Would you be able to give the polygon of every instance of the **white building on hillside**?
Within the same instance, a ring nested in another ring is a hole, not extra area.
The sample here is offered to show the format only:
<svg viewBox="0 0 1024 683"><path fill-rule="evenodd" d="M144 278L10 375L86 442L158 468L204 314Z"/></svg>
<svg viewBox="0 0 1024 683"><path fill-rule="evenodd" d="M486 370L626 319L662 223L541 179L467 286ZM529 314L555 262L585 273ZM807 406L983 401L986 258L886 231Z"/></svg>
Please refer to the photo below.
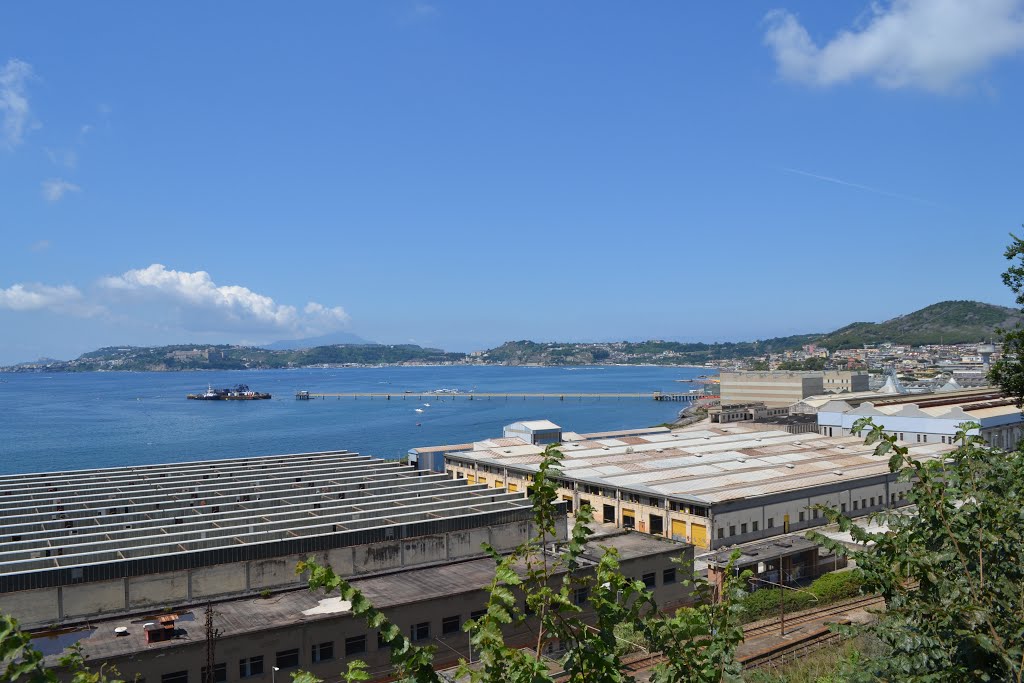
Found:
<svg viewBox="0 0 1024 683"><path fill-rule="evenodd" d="M988 388L945 392L940 394L920 395L902 395L862 402L837 399L822 406L817 412L819 433L825 436L846 436L851 434L853 426L859 419L869 417L877 424L882 425L887 433L897 435L901 441L912 443L953 443L961 424L972 422L980 425L980 429L972 429L969 434L980 435L992 446L1008 449L1016 448L1024 432L1024 416L1013 399L1005 397L1000 391Z"/></svg>

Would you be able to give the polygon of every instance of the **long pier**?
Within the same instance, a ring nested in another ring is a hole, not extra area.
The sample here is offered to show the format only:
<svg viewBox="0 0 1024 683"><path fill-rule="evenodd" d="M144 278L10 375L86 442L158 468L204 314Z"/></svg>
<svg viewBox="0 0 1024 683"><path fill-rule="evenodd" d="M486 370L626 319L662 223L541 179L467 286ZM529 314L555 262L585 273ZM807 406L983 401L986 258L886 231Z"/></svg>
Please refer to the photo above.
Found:
<svg viewBox="0 0 1024 683"><path fill-rule="evenodd" d="M640 392L630 393L570 393L468 392L464 393L442 392L405 392L397 393L375 392L335 392L321 393L300 391L294 396L298 400L322 400L328 398L376 399L385 400L427 399L440 400L449 399L484 400L503 399L507 400L520 399L552 399L557 400L578 399L645 399L659 401L691 402L709 396L693 393Z"/></svg>

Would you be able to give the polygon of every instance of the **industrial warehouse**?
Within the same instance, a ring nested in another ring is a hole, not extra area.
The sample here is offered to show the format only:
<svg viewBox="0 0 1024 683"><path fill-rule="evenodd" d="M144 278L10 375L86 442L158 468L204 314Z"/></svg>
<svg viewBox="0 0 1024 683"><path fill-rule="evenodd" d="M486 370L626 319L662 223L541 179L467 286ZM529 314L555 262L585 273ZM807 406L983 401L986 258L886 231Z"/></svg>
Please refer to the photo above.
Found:
<svg viewBox="0 0 1024 683"><path fill-rule="evenodd" d="M523 495L458 481L389 461L339 451L124 468L2 476L0 480L0 525L4 534L0 557L0 611L14 615L26 628L68 623L96 617L304 586L304 580L293 573L297 562L312 555L346 575L360 575L481 555L483 541L501 550L513 548L528 537L531 506Z"/></svg>
<svg viewBox="0 0 1024 683"><path fill-rule="evenodd" d="M902 504L910 485L889 472L887 459L876 457L860 436L829 437L814 433L794 434L747 423L713 428L702 427L673 431L663 428L584 435L563 431L558 439L564 457L559 485L561 498L575 509L588 503L599 521L691 543L700 548L714 548L757 540L826 523L825 517L812 507L823 503L854 517ZM452 477L472 483L520 489L527 488L543 457L544 443L550 440L550 421L520 422L506 428L504 436L445 451L445 466ZM952 443L908 443L913 457L928 460L952 449ZM522 435L532 429L545 435L543 442ZM444 447L422 449L435 454Z"/></svg>
<svg viewBox="0 0 1024 683"><path fill-rule="evenodd" d="M512 492L345 451L335 451L138 467L0 476L0 520L5 536L0 558L0 609L36 632L33 642L54 665L62 649L77 642L88 659L115 665L127 679L179 683L202 681L208 653L204 636L204 606L211 605L218 635L213 680L271 681L300 667L333 681L351 658L367 662L375 679L390 675L389 651L340 598L308 592L305 578L294 573L298 562L311 557L349 579L416 643L438 645L438 666L473 656L462 625L485 609L495 564L483 545L506 553L531 538L532 507L524 491ZM576 573L582 580L572 597L590 615L586 579L607 547L618 551L622 572L644 582L660 605L680 605L690 593L673 559L693 560L693 545L602 525L587 545ZM536 641L536 626L529 620L505 628L510 643ZM565 539L567 504L560 502L555 536Z"/></svg>

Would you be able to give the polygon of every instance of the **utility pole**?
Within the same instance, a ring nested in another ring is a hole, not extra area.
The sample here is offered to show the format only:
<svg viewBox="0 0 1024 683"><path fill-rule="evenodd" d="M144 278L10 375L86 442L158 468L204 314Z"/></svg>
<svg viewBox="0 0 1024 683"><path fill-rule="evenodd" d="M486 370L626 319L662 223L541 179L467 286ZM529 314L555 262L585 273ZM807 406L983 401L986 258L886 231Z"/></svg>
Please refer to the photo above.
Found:
<svg viewBox="0 0 1024 683"><path fill-rule="evenodd" d="M213 616L212 603L208 602L205 611L205 621L206 663L205 672L202 683L216 683L215 666L215 642L222 634L220 630L213 627Z"/></svg>

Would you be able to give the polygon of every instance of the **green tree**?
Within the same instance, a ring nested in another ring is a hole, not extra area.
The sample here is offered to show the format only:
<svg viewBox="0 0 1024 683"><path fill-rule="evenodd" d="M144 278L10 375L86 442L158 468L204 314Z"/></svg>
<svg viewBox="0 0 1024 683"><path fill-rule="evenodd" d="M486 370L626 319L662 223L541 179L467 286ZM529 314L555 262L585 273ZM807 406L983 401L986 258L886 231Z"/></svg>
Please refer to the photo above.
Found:
<svg viewBox="0 0 1024 683"><path fill-rule="evenodd" d="M561 513L557 505L557 478L562 455L556 446L549 446L534 478L530 494L533 506L535 535L508 555L501 555L492 548L486 548L496 562L495 576L488 588L488 600L483 617L465 622L478 661L474 667L463 661L459 668L459 676L474 683L542 683L555 681L543 655L545 644L554 641L572 645L560 661L565 679L578 683L631 681L621 659L629 650L615 633L627 632L651 651L665 654L665 660L656 667L650 680L656 683L716 683L739 676L734 650L744 637L739 618L747 573L738 575L729 568L721 595L714 595L711 586L702 579L684 581L701 601L697 606L678 609L670 615L660 612L642 582L622 575L616 551L606 549L591 573L580 571L593 517L588 505L578 511L568 540L554 553L549 551ZM433 648L412 645L382 613L374 608L357 589L330 569L311 560L299 565L298 572L310 571L309 588L336 591L352 604L353 615L360 617L391 646L391 660L398 680L411 683L440 681L431 666ZM503 626L530 620L536 626L536 639L531 647L520 649L505 644ZM576 597L586 594L594 617L586 620ZM302 683L314 683L317 679L303 672Z"/></svg>
<svg viewBox="0 0 1024 683"><path fill-rule="evenodd" d="M863 575L865 591L881 593L887 607L875 623L848 629L872 633L886 646L886 657L861 664L871 680L948 682L981 681L1021 681L1024 656L1024 565L1021 561L1024 490L1024 454L987 447L980 437L967 434L978 425L965 423L955 438L960 447L944 458L917 460L897 439L866 418L855 423L854 432L867 431L866 443L876 443L876 455L889 457L889 466L901 482L913 482L907 496L913 511L887 511L870 514L868 519L885 524L887 532L869 531L833 509L822 507L829 519L861 546L853 549L813 531L808 536L830 549L855 560Z"/></svg>
<svg viewBox="0 0 1024 683"><path fill-rule="evenodd" d="M1008 394L1017 400L1018 407L1024 405L1024 328L1019 325L1011 330L1000 330L999 334L1003 345L1002 356L991 368L989 376L990 380L1004 389ZM1002 275L1002 280L1016 295L1015 301L1019 305L1024 306L1024 240L1011 233L1011 242L1004 252L1004 257L1012 263Z"/></svg>

